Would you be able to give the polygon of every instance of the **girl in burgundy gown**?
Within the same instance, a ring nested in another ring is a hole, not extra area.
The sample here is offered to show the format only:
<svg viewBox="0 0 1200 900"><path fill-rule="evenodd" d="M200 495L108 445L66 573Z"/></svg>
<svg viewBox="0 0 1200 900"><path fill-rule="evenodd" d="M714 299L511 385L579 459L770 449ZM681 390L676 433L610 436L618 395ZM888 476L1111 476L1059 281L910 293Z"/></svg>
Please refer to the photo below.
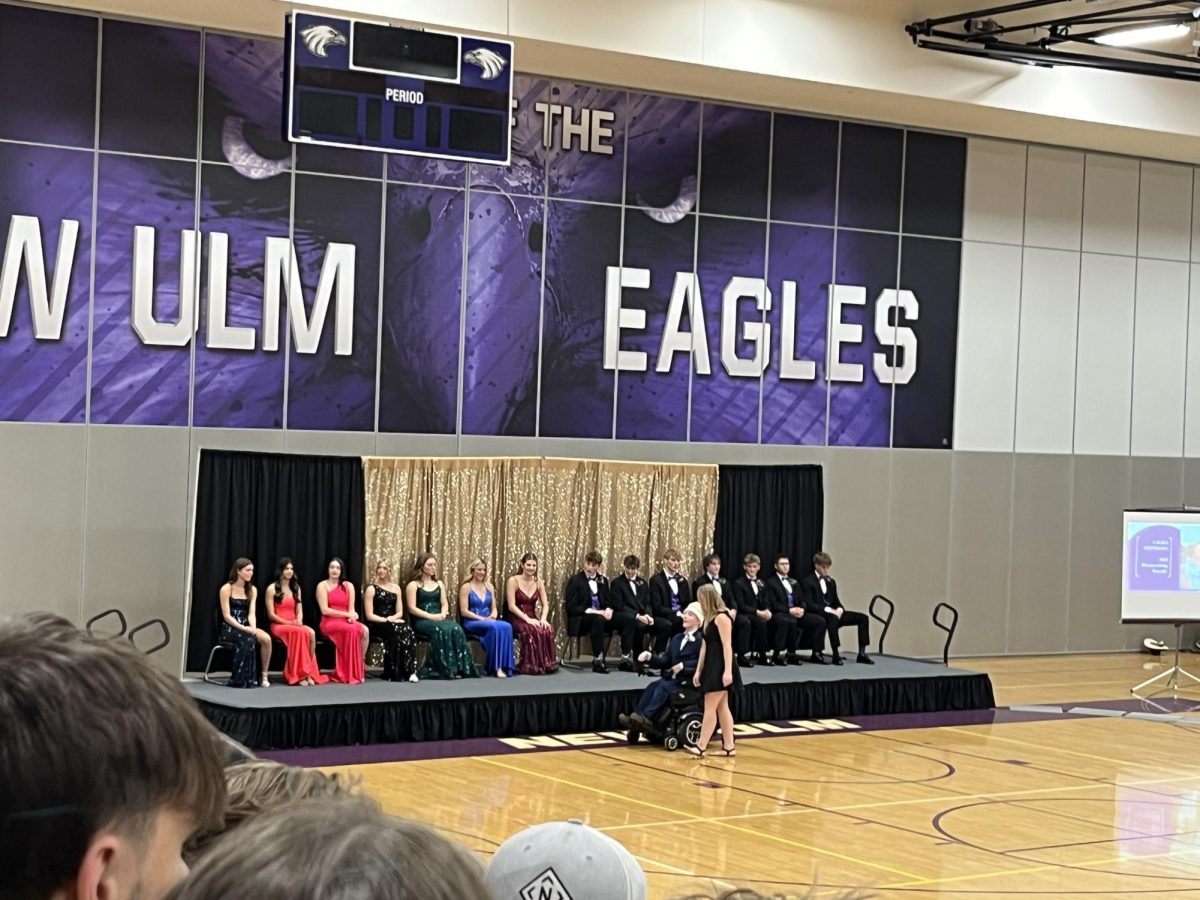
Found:
<svg viewBox="0 0 1200 900"><path fill-rule="evenodd" d="M516 672L520 674L549 674L558 670L558 664L554 630L548 621L549 604L544 583L537 575L538 563L535 554L527 553L521 559L519 572L507 579L506 590L507 616L519 638L520 653Z"/></svg>
<svg viewBox="0 0 1200 900"><path fill-rule="evenodd" d="M327 683L328 678L320 673L315 656L315 631L303 623L300 585L295 573L293 561L286 557L280 560L274 582L266 587L265 598L271 633L286 645L286 658L283 674L287 684L304 686Z"/></svg>
<svg viewBox="0 0 1200 900"><path fill-rule="evenodd" d="M341 559L335 558L329 562L327 579L317 586L317 600L322 613L321 632L335 644L336 658L335 670L331 680L338 683L359 684L365 680L365 657L369 639L369 633L366 627L359 619L355 605L355 590L353 584L344 580L345 567Z"/></svg>

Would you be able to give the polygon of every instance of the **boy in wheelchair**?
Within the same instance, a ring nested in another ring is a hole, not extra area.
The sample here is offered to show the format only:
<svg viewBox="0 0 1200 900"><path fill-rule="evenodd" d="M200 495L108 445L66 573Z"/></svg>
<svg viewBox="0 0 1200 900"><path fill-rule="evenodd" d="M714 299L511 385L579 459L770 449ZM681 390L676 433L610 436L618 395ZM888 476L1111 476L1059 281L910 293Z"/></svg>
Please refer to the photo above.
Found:
<svg viewBox="0 0 1200 900"><path fill-rule="evenodd" d="M644 690L632 714L619 716L621 728L627 731L629 744L636 743L642 735L655 742L661 742L670 751L685 743L694 743L699 731L701 719L699 691L692 686L692 679L698 663L702 638L699 631L703 616L699 604L694 602L686 607L682 615L684 631L671 637L664 653L656 655L644 650L637 658L639 673L644 673L646 667L660 669L662 674Z"/></svg>

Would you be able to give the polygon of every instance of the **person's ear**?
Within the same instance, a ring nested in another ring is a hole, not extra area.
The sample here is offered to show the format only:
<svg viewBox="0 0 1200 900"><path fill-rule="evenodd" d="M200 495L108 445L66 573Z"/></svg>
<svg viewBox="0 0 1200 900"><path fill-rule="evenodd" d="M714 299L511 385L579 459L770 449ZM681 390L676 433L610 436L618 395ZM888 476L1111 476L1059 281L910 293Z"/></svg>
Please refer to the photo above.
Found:
<svg viewBox="0 0 1200 900"><path fill-rule="evenodd" d="M69 895L72 900L118 900L120 879L118 873L121 852L124 848L122 839L111 832L102 831L93 836L86 849L73 885L74 891Z"/></svg>

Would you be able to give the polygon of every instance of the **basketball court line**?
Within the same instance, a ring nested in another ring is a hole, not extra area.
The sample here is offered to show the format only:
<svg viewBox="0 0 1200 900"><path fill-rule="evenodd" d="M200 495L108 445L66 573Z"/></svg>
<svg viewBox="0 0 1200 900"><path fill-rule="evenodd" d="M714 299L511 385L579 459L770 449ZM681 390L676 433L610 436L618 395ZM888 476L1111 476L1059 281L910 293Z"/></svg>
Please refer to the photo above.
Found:
<svg viewBox="0 0 1200 900"><path fill-rule="evenodd" d="M805 843L767 832L756 831L709 817L691 814L646 801L550 775L509 764L493 758L473 757L472 759L519 773L526 776L532 776L570 787L606 796L614 799L684 816L686 821L694 823L711 823L759 838L763 838L817 854L911 879L920 879L919 875L902 870L838 853L829 849Z"/></svg>

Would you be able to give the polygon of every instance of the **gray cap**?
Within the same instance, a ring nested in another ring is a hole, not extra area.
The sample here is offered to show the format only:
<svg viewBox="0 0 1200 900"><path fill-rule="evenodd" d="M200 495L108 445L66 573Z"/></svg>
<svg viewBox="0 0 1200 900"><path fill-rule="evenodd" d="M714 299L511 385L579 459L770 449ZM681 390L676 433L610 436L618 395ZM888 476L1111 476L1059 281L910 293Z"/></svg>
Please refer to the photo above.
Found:
<svg viewBox="0 0 1200 900"><path fill-rule="evenodd" d="M540 824L526 829L509 838L496 852L487 870L485 879L496 900L646 900L646 878L634 857L617 841L578 820Z"/></svg>

